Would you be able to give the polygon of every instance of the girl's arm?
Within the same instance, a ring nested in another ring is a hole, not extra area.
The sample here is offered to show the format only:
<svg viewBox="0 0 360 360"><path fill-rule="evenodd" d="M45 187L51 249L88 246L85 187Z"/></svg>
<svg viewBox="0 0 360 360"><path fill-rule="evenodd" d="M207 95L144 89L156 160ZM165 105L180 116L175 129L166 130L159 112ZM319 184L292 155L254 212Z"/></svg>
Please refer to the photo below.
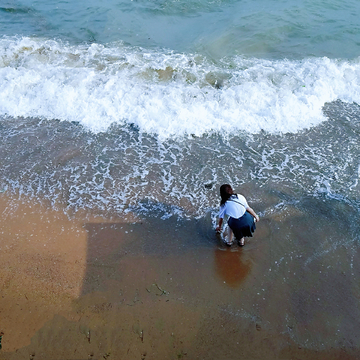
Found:
<svg viewBox="0 0 360 360"><path fill-rule="evenodd" d="M216 228L216 232L220 232L221 230L222 225L223 221L223 218L220 218L219 221L218 227Z"/></svg>
<svg viewBox="0 0 360 360"><path fill-rule="evenodd" d="M259 218L259 217L251 207L247 207L249 208L246 208L246 212L247 210L255 219L257 223L260 219Z"/></svg>

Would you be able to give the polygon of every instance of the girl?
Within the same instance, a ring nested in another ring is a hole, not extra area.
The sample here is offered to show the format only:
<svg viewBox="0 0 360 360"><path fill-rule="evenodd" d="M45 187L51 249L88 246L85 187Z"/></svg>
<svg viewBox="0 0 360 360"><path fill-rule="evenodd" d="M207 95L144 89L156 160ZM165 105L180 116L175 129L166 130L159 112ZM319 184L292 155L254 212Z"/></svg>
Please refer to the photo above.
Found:
<svg viewBox="0 0 360 360"><path fill-rule="evenodd" d="M229 184L225 184L220 187L220 193L221 199L219 215L219 223L216 231L220 233L223 221L225 215L229 216L228 222L229 230L225 243L230 246L232 245L232 238L234 233L237 239L239 239L239 245L244 246L244 237L251 237L256 228L255 223L259 221L259 217L248 204L244 196L235 194Z"/></svg>

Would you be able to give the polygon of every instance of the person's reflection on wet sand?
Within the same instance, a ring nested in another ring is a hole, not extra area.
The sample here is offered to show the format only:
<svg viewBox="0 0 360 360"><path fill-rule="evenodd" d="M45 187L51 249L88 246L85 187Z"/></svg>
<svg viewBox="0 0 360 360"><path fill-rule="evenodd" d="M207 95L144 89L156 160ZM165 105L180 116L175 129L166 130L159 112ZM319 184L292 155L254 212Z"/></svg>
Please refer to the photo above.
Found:
<svg viewBox="0 0 360 360"><path fill-rule="evenodd" d="M233 288L238 287L246 278L249 273L251 266L250 260L245 261L243 252L240 248L235 250L230 248L217 248L215 251L215 268L216 272L223 281L229 286Z"/></svg>

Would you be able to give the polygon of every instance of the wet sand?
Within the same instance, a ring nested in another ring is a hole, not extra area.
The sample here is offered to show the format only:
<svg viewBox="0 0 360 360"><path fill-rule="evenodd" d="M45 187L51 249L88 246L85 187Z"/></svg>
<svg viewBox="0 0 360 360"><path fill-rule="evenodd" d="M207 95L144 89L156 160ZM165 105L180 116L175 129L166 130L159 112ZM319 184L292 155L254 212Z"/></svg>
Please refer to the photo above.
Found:
<svg viewBox="0 0 360 360"><path fill-rule="evenodd" d="M1 221L0 268L1 272L0 329L3 333L0 359L185 359L358 359L360 355L358 339L357 286L354 281L359 268L352 266L353 276L349 276L347 265L340 265L334 270L324 267L329 260L314 248L301 252L296 246L306 240L295 225L289 233L293 244L293 254L286 245L281 246L279 235L285 227L289 228L289 218L300 226L304 222L311 228L307 218L296 209L287 208L285 213L270 214L259 222L255 237L242 248L235 245L230 248L225 247L214 234L210 218L199 220L161 219L157 217L120 219L107 219L80 214L70 218L61 211L25 199L15 200L0 194ZM331 245L321 249L324 254L332 254ZM344 262L349 256L345 244L342 255ZM348 298L343 306L341 300L344 296ZM325 273L323 278L317 275L319 271ZM330 293L332 297L318 301Z"/></svg>

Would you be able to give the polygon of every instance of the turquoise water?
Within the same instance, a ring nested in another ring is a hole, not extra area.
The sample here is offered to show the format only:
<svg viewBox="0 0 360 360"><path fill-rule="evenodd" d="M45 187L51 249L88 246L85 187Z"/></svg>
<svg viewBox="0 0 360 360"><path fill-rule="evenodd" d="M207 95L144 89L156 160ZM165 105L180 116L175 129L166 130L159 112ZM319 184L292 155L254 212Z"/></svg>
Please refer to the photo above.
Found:
<svg viewBox="0 0 360 360"><path fill-rule="evenodd" d="M343 59L353 59L359 57L359 42L360 26L358 17L360 5L357 1L278 1L225 1L221 0L207 1L178 1L174 0L154 1L143 0L137 1L81 1L77 2L65 1L32 1L4 0L1 5L0 12L1 34L9 36L33 36L49 39L59 39L75 44L94 42L103 45L121 41L130 46L139 46L149 49L165 48L178 52L196 52L218 59L227 56L241 55L239 56L279 59L301 59L309 57L324 57Z"/></svg>
<svg viewBox="0 0 360 360"><path fill-rule="evenodd" d="M360 3L323 2L235 1L105 1L101 2L37 1L12 1L3 1L0 11L1 36L0 41L0 115L14 117L37 117L79 122L92 131L106 131L111 124L133 124L146 133L156 134L163 138L193 134L200 136L207 133L236 131L281 133L294 132L309 128L325 121L322 108L326 103L338 100L360 103L359 23L358 18Z"/></svg>
<svg viewBox="0 0 360 360"><path fill-rule="evenodd" d="M325 103L338 100L360 103L359 23L357 15L360 9L359 3L326 2L252 1L118 1L88 2L50 1L12 1L3 1L0 11L1 36L0 41L0 115L15 117L39 117L79 122L92 131L105 131L112 124L135 124L141 130L164 138L194 134L198 136L213 132L246 131L257 133L262 130L272 133L296 132L326 121L322 109Z"/></svg>

